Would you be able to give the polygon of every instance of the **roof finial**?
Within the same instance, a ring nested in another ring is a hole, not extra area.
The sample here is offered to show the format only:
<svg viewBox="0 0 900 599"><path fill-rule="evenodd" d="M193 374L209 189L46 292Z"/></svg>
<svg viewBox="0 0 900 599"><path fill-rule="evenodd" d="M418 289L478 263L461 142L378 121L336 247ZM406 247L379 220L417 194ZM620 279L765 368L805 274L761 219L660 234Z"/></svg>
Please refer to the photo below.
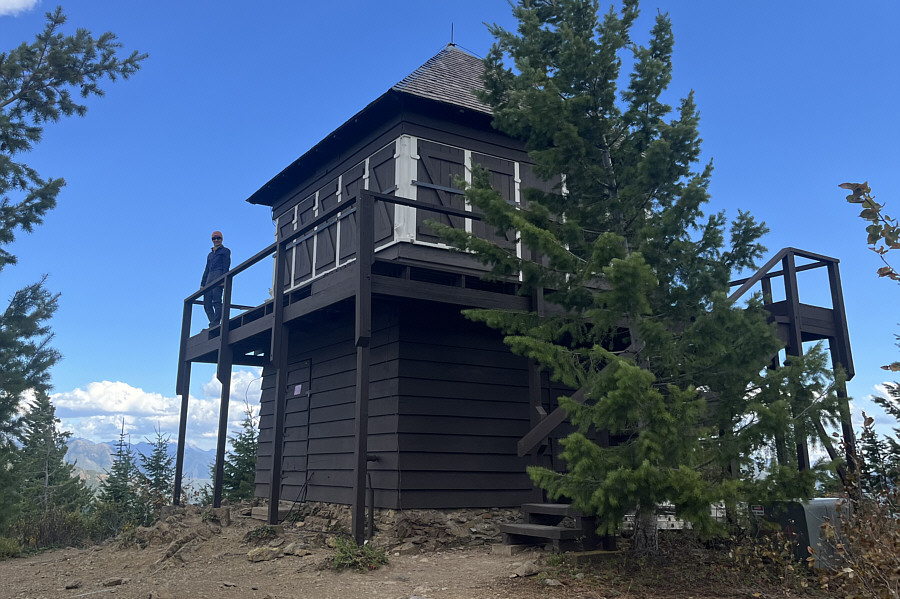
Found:
<svg viewBox="0 0 900 599"><path fill-rule="evenodd" d="M451 40L449 45L451 46L455 46L454 39L454 24L455 23L451 22Z"/></svg>

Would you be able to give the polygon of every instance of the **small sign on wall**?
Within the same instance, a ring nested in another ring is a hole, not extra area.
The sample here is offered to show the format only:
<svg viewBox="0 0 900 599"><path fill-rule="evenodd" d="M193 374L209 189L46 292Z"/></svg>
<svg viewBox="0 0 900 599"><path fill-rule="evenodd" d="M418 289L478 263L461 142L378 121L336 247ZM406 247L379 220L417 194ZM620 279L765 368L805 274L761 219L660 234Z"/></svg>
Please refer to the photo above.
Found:
<svg viewBox="0 0 900 599"><path fill-rule="evenodd" d="M294 395L301 395L303 390L303 384L299 384L294 386Z"/></svg>

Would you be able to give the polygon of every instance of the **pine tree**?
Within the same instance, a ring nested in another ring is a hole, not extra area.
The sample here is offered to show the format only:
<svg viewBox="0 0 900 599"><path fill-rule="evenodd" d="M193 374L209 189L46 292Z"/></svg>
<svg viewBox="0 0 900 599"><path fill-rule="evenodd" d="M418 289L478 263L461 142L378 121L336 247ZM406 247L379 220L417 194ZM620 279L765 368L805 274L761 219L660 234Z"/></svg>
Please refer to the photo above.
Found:
<svg viewBox="0 0 900 599"><path fill-rule="evenodd" d="M742 499L750 488L736 477L751 470L753 444L762 445L761 435L772 435L752 417L752 390L765 386L760 373L780 347L757 300L740 310L727 301L728 282L735 271L754 267L765 248L758 241L767 228L742 211L729 224L723 212L705 214L712 164L695 169L700 154L699 115L691 92L674 110L663 99L672 75L673 36L668 16L658 15L647 46L634 44L630 30L638 16L637 0L625 0L622 9L598 16L598 2L585 0L521 0L513 10L519 24L516 33L492 25L496 42L485 61L483 101L492 107L496 129L524 142L544 189L524 189L522 205L510 205L491 188L488 173L476 168L466 197L498 231L516 231L526 251L519 255L458 230L437 227L448 241L481 257L495 277L522 277L523 290L555 307L544 315L486 310L467 311L468 316L503 332L512 351L535 360L552 378L584 393L583 405L566 397L560 400L577 430L563 441L567 473L532 467L531 477L555 498L568 497L579 509L598 516L601 532L614 532L630 509L637 511L634 550L642 553L656 550L656 505L668 501L702 533L720 531L710 515L710 503ZM634 66L622 90L621 53L630 51ZM779 413L776 422L778 435L793 435L789 413ZM598 442L608 434L615 448Z"/></svg>
<svg viewBox="0 0 900 599"><path fill-rule="evenodd" d="M858 448L861 465L860 470L860 484L863 492L879 497L883 496L896 485L897 475L891 456L887 440L880 436L874 429L874 419L863 413L864 424L858 440Z"/></svg>
<svg viewBox="0 0 900 599"><path fill-rule="evenodd" d="M58 429L59 421L55 415L55 409L46 393L38 392L23 420L23 431L21 437L20 459L17 466L23 481L20 494L23 509L44 512L55 506L71 511L83 510L90 503L91 492L76 474L74 465L67 463L64 458L68 450L67 443L72 434Z"/></svg>
<svg viewBox="0 0 900 599"><path fill-rule="evenodd" d="M64 182L61 178L42 178L36 170L17 159L31 150L41 139L45 124L74 115L83 116L88 108L76 99L103 95L101 84L106 79L127 78L139 69L146 55L135 52L124 58L117 55L121 45L109 31L96 38L86 29L79 29L73 36L60 33L67 20L60 7L46 15L47 24L32 43L24 43L0 55L0 269L16 263L16 258L5 249L20 231L31 233L53 207ZM44 288L45 278L16 291L5 310L0 313L0 494L9 492L14 447L12 443L20 422L16 416L23 393L29 390L40 392L49 390L49 369L61 356L51 345L52 337L48 323L57 306L59 296Z"/></svg>
<svg viewBox="0 0 900 599"><path fill-rule="evenodd" d="M157 517L161 507L168 504L174 484L174 457L169 455L168 450L170 439L168 436L164 436L157 427L155 441L146 440L153 446L149 456L140 453L141 466L147 481L147 490L152 508L153 518Z"/></svg>
<svg viewBox="0 0 900 599"><path fill-rule="evenodd" d="M101 481L98 491L98 499L101 504L100 511L110 534L119 534L126 526L145 524L149 519L150 501L146 492L147 480L138 467L137 457L126 437L124 420L110 468L105 479Z"/></svg>
<svg viewBox="0 0 900 599"><path fill-rule="evenodd" d="M81 542L84 538L85 514L92 500L92 493L74 471L74 466L65 462L64 458L68 450L67 442L71 434L59 430L54 407L46 393L38 392L24 416L20 438L21 446L16 453L15 469L18 475L18 517L15 524L16 535L22 544L35 547L43 547Z"/></svg>
<svg viewBox="0 0 900 599"><path fill-rule="evenodd" d="M233 502L252 499L254 495L254 488L258 442L258 423L248 402L245 407L244 417L241 423L241 430L234 436L230 437L231 449L227 454L223 467L223 499Z"/></svg>

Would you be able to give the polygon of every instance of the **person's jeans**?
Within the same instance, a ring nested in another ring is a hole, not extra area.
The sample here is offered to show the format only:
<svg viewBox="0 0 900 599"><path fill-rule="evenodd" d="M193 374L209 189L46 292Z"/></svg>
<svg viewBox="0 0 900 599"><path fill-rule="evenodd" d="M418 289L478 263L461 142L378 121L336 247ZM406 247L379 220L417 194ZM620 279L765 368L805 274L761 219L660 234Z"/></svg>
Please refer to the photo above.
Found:
<svg viewBox="0 0 900 599"><path fill-rule="evenodd" d="M208 291L204 296L203 301L204 309L211 325L217 325L220 321L222 313L222 301L224 288L220 285Z"/></svg>

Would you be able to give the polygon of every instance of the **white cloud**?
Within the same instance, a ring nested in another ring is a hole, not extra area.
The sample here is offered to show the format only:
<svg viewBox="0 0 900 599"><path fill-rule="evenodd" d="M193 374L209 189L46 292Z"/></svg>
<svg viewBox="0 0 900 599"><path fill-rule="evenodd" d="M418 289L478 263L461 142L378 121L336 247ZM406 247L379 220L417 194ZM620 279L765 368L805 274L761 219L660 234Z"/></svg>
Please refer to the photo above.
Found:
<svg viewBox="0 0 900 599"><path fill-rule="evenodd" d="M112 441L118 438L123 426L133 442L154 438L156 428L173 439L177 438L180 415L181 399L175 396L166 396L134 387L124 382L99 381L90 383L77 389L50 395L63 428L77 436L97 442ZM214 377L200 386L201 397L190 396L188 412L187 439L205 449L216 446L221 385ZM256 415L259 409L260 385L260 370L256 369L251 371L239 370L233 373L231 400L229 404L229 435L240 429L245 410L245 398Z"/></svg>
<svg viewBox="0 0 900 599"><path fill-rule="evenodd" d="M0 0L0 16L10 15L14 16L32 9L37 5L39 0Z"/></svg>

